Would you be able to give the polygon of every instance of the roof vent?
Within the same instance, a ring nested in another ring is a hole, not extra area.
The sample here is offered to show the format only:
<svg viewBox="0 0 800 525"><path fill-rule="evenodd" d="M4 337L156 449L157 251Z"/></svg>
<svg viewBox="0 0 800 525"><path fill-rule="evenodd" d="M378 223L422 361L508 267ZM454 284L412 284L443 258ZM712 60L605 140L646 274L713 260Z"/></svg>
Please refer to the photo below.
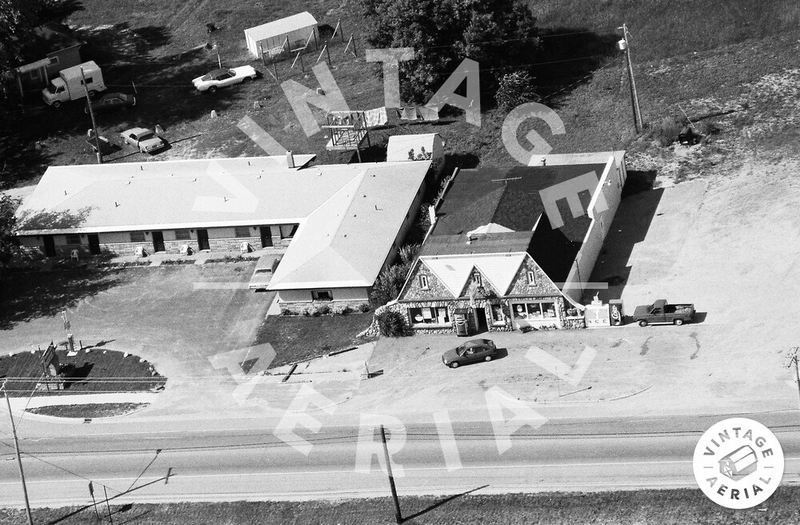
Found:
<svg viewBox="0 0 800 525"><path fill-rule="evenodd" d="M295 166L295 162L294 157L292 151L287 150L286 153L287 167L290 168L294 168Z"/></svg>
<svg viewBox="0 0 800 525"><path fill-rule="evenodd" d="M116 201L114 201L114 203L115 207L119 207L119 203Z"/></svg>
<svg viewBox="0 0 800 525"><path fill-rule="evenodd" d="M542 166L546 166L546 161L547 163L546 157L542 157L541 160L541 164Z"/></svg>

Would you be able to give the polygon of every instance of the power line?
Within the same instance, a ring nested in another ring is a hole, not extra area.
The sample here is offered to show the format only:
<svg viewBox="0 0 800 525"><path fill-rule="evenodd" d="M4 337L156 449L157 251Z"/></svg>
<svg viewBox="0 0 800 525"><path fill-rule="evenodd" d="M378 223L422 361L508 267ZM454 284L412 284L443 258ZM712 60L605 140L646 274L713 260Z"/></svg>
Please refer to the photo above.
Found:
<svg viewBox="0 0 800 525"><path fill-rule="evenodd" d="M41 462L78 478L98 484L118 493L123 493L119 490L77 473L71 470L46 460L36 455L24 451L20 451L21 454ZM0 441L0 444L4 445L10 448L14 447L4 441ZM101 452L99 451L91 451L94 452Z"/></svg>

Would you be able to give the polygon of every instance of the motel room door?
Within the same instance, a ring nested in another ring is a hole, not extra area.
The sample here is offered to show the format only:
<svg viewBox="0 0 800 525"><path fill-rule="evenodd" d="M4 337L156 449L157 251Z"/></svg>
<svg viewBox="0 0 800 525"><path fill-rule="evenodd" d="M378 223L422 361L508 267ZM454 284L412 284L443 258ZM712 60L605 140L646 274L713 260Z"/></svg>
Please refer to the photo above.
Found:
<svg viewBox="0 0 800 525"><path fill-rule="evenodd" d="M159 231L152 231L153 248L154 252L161 252L165 251L165 247L163 235L163 232Z"/></svg>
<svg viewBox="0 0 800 525"><path fill-rule="evenodd" d="M260 233L262 249L263 248L274 246L273 245L270 226L260 226Z"/></svg>
<svg viewBox="0 0 800 525"><path fill-rule="evenodd" d="M198 251L206 250L210 249L208 233L207 229L198 229L197 231Z"/></svg>
<svg viewBox="0 0 800 525"><path fill-rule="evenodd" d="M53 236L47 235L43 237L45 255L48 257L54 257L56 254L55 245Z"/></svg>
<svg viewBox="0 0 800 525"><path fill-rule="evenodd" d="M101 253L99 239L99 235L95 233L96 234L88 234L88 241L90 253L94 255L98 255Z"/></svg>

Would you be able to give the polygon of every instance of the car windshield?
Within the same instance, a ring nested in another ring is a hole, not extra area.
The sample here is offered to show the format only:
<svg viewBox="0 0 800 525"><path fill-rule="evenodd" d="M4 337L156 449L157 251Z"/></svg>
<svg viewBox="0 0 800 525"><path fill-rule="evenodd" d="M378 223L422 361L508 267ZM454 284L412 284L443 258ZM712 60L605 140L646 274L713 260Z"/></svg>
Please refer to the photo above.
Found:
<svg viewBox="0 0 800 525"><path fill-rule="evenodd" d="M47 87L48 91L53 94L57 92L57 88L53 83L49 83Z"/></svg>
<svg viewBox="0 0 800 525"><path fill-rule="evenodd" d="M271 273L271 269L267 268L263 268L259 269L256 269L255 273L258 274L267 273Z"/></svg>
<svg viewBox="0 0 800 525"><path fill-rule="evenodd" d="M154 133L151 131L145 131L138 135L138 140L145 140L150 139L154 137Z"/></svg>

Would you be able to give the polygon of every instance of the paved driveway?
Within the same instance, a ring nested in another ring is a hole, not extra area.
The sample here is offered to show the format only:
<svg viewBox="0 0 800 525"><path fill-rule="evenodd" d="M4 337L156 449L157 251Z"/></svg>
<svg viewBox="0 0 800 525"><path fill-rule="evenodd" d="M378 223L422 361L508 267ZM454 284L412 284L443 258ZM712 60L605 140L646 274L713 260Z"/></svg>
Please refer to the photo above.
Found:
<svg viewBox="0 0 800 525"><path fill-rule="evenodd" d="M169 378L164 402L190 410L192 406L202 406L212 398L220 383L230 381L227 371L215 369L208 358L213 355L248 346L261 322L272 299L272 294L251 292L247 287L254 262L198 265L181 265L125 269L117 272L104 272L80 281L78 286L64 286L65 293L77 300L68 310L73 334L86 345L104 341L107 348L131 352L152 361L158 371ZM29 350L39 345L46 346L50 339L63 340L64 332L58 309L35 309L26 315L27 321L17 321L8 329L0 331L4 351L11 352ZM59 302L58 298L51 297L50 302ZM37 279L36 273L25 278Z"/></svg>

